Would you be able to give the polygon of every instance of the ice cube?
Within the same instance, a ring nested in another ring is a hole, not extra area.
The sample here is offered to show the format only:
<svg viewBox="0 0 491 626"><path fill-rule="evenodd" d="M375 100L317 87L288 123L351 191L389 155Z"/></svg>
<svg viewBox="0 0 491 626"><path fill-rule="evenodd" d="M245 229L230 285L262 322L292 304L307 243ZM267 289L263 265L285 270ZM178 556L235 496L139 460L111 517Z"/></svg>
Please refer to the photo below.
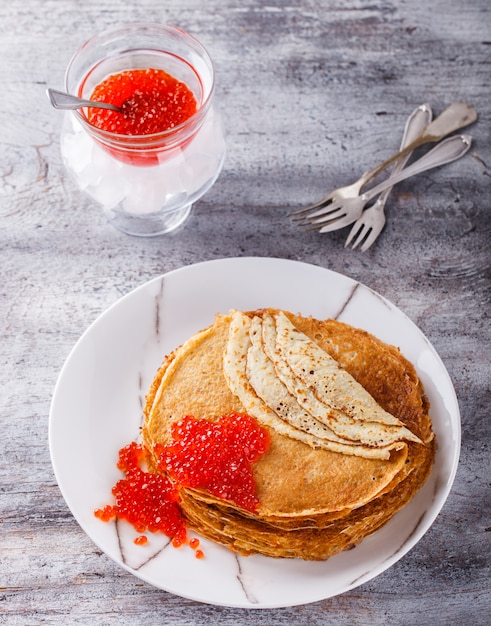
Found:
<svg viewBox="0 0 491 626"><path fill-rule="evenodd" d="M82 171L90 164L92 157L93 141L84 132L78 132L74 133L67 133L62 136L61 145L61 153L66 166L76 175Z"/></svg>

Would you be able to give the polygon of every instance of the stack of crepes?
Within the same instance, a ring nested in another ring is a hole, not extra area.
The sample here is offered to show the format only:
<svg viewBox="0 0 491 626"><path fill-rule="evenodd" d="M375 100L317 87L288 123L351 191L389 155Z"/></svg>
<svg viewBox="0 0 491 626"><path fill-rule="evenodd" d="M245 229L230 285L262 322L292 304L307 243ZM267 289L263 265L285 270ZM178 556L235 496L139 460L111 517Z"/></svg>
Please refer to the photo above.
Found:
<svg viewBox="0 0 491 626"><path fill-rule="evenodd" d="M272 557L324 560L343 550L352 548L391 519L418 491L431 471L436 446L423 387L414 369L397 348L388 345L365 331L331 319L321 321L270 308L246 313L236 311L216 316L215 323L192 337L164 360L147 397L142 439L149 450L169 441L172 424L187 415L212 421L233 413L251 415L270 432L270 448L252 467L259 505L253 513L202 489L179 487L182 511L190 527L204 536L245 555L258 553Z"/></svg>

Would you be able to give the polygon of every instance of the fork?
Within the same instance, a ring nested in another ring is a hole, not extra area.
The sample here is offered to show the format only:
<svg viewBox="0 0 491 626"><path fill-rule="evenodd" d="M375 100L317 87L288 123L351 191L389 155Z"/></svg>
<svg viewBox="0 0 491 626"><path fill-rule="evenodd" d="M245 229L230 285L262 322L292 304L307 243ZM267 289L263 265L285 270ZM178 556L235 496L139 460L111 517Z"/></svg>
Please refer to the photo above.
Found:
<svg viewBox="0 0 491 626"><path fill-rule="evenodd" d="M359 196L364 186L372 180L393 163L423 144L438 141L454 131L474 122L477 118L477 114L474 108L466 103L454 102L429 124L420 136L403 150L393 155L381 164L366 172L354 183L348 186L339 188L318 202L291 213L294 220L300 220L304 223L311 218L329 213L338 208L338 203L345 199ZM358 216L351 221L356 221Z"/></svg>
<svg viewBox="0 0 491 626"><path fill-rule="evenodd" d="M307 223L313 225L313 229L319 229L320 233L330 232L342 228L351 224L359 218L366 204L384 190L410 177L432 168L449 163L463 156L470 148L473 139L468 135L460 135L450 137L442 141L422 157L400 172L361 195L346 197L341 201L336 203L335 208L330 210L322 209L316 212Z"/></svg>
<svg viewBox="0 0 491 626"><path fill-rule="evenodd" d="M391 192L391 187L383 191L375 203L371 206L365 209L360 217L354 224L346 241L345 248L352 244L352 249L355 249L362 241L361 251L365 252L374 242L383 229L386 221L384 210L387 199ZM401 152L417 138L431 121L432 117L432 111L430 105L427 103L416 108L407 119L400 148ZM391 176L393 176L402 170L409 159L412 153L409 153L399 159L393 169Z"/></svg>

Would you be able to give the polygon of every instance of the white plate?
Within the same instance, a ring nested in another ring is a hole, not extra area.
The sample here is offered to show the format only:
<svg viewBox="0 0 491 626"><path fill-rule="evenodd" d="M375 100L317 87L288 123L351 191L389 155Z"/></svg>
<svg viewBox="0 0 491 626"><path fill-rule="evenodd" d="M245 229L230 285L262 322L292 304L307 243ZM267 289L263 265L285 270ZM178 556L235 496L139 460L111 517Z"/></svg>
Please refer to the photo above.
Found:
<svg viewBox="0 0 491 626"><path fill-rule="evenodd" d="M379 294L347 277L313 265L272 258L228 258L189 266L151 280L114 304L91 325L72 350L59 376L50 411L50 448L54 470L63 495L76 520L91 539L118 564L146 582L177 595L211 604L250 608L270 608L305 604L343 593L370 580L394 564L416 544L432 524L448 496L456 471L460 448L460 419L457 399L447 371L429 341L403 313ZM135 530L123 523L104 523L94 518L93 510L111 501L111 488L121 476L115 465L119 448L138 438L144 396L164 356L197 331L212 323L216 312L227 312L232 308L248 310L265 307L276 307L320 318L332 317L365 329L389 343L397 345L418 371L431 403L431 415L438 442L435 468L423 489L388 524L354 549L322 562L274 559L260 556L242 557L201 538L205 559L198 560L189 546L175 550L161 534L150 535L147 546L134 546Z"/></svg>

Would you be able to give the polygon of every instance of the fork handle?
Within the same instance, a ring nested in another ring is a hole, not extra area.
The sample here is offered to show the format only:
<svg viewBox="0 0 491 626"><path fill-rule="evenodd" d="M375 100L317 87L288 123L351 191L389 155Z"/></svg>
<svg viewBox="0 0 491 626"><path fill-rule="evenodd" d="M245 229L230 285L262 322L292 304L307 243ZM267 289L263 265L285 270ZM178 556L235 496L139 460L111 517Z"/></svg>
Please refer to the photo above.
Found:
<svg viewBox="0 0 491 626"><path fill-rule="evenodd" d="M476 121L477 117L477 113L471 105L463 102L455 102L450 105L435 119L429 124L421 135L410 144L403 149L393 155L384 162L363 174L363 187L374 179L383 171L397 160L413 151L424 144L438 141L455 131L464 127Z"/></svg>
<svg viewBox="0 0 491 626"><path fill-rule="evenodd" d="M362 194L362 198L367 202L386 189L405 179L428 170L451 162L463 156L471 147L472 139L469 135L461 135L448 138L438 144L426 154L409 166L368 191Z"/></svg>
<svg viewBox="0 0 491 626"><path fill-rule="evenodd" d="M421 105L411 113L406 123L401 143L400 150L403 151L409 146L413 144L417 139L423 135L432 119L432 111L430 105L426 103ZM411 151L406 154L397 160L391 173L391 178L403 170L405 166L412 154ZM379 205L384 205L391 192L391 187L387 187L382 193L378 200Z"/></svg>

